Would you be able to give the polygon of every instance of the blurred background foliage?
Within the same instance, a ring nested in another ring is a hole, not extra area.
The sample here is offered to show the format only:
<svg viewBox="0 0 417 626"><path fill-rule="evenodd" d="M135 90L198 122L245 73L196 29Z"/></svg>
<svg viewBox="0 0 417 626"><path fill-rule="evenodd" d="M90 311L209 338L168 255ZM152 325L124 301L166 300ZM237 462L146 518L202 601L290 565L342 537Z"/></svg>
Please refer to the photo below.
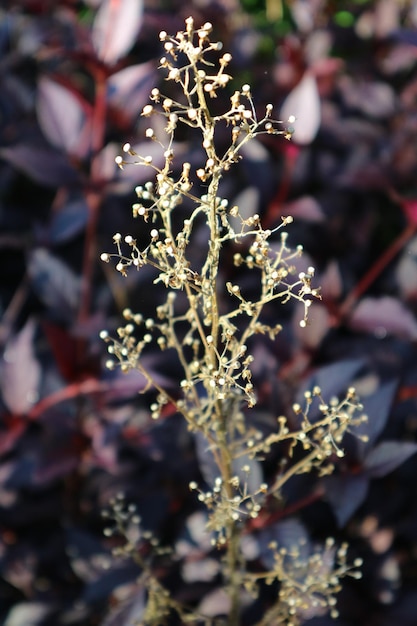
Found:
<svg viewBox="0 0 417 626"><path fill-rule="evenodd" d="M105 350L98 337L100 329L115 331L125 305L150 316L162 295L146 270L123 279L99 258L101 252L111 250L114 232L129 233L140 241L144 233L130 215L135 186L147 181L150 172L136 166L119 171L113 160L127 140L141 153L153 149L144 137L148 122L139 115L152 87L169 88L157 70L161 52L158 31L176 32L190 13L201 24L208 20L233 57L234 86L249 82L260 112L270 101L277 111L292 110L297 117L293 142L268 137L252 143L222 188L222 194L249 216L257 211L268 226L278 223L281 215L294 215L288 241L305 246L307 264L316 266L323 299L312 307L310 325L300 332L298 307L272 308L266 313L285 327L273 345L259 337L253 370L259 401L250 418L267 433L275 427L277 414L288 413L305 389L319 383L330 398L355 383L370 417L367 447L346 440L347 457L327 481L311 475L290 482L283 499L266 512L263 528L247 528L252 539L251 566L261 568L265 545L272 536L285 543L288 529L314 544L330 534L350 544L351 556L365 560L363 581L346 582L339 599L340 616L336 621L312 612L305 621L313 626L388 626L417 624L417 495L415 487L417 415L417 178L417 4L411 0L191 0L4 0L0 8L0 341L2 349L0 391L0 622L6 626L133 626L143 615L144 598L135 563L111 556L120 538L103 536L102 512L121 491L137 507L145 528L173 550L174 559L158 558L154 566L172 595L215 614L221 580L211 561L219 558L204 541L204 515L187 487L190 480L202 481L203 453L176 415L167 414L156 424L149 419L151 393L137 394L145 385L140 375L106 371ZM149 366L171 390L178 386L178 373L168 355L149 352ZM185 131L177 139L178 168L184 158L197 168L201 150ZM241 624L253 624L278 589L263 588L259 600L245 610ZM283 453L280 449L265 460L265 480L273 480ZM225 255L224 279L233 277L233 262ZM248 290L257 289L250 275L242 277ZM150 546L135 537L144 552Z"/></svg>

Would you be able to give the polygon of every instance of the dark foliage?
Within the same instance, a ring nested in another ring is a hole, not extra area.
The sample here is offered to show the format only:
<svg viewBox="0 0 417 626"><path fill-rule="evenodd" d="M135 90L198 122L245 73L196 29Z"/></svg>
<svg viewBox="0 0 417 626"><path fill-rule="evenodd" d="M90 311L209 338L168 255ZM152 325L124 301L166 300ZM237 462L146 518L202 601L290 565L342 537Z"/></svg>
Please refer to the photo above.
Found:
<svg viewBox="0 0 417 626"><path fill-rule="evenodd" d="M147 168L116 169L114 158L126 140L140 153L146 126L140 115L151 88L158 83L159 31L176 32L191 12L197 23L210 20L234 60L233 74L238 85L250 82L256 102L281 107L287 96L299 120L292 144L274 138L249 145L243 161L224 184L223 194L249 214L259 212L268 226L290 213L295 219L289 235L293 244L301 243L319 271L323 299L311 306L311 326L299 330L297 309L270 309L267 314L283 323L285 329L273 345L259 339L253 371L259 398L252 419L268 433L278 414L288 414L306 389L319 384L328 398L355 384L370 420L362 427L368 443L350 437L345 443L347 454L332 476L320 479L313 475L294 479L285 487L285 498L249 528L253 566L263 562L265 545L273 537L284 544L295 536L313 543L331 535L350 544L351 555L364 558L363 580L346 582L339 600L340 618L311 616L310 626L417 624L417 492L416 488L417 374L417 15L412 3L393 0L292 1L262 2L201 2L110 0L6 0L0 9L0 339L2 350L0 388L0 622L8 626L132 626L144 610L144 590L136 583L139 571L132 561L111 556L118 538L105 536L102 512L119 492L137 506L144 527L175 551L174 566L163 556L155 565L168 589L179 599L209 612L221 602L219 574L213 565L217 558L204 535L204 517L188 487L190 480L210 480L210 458L177 417L168 413L156 424L151 421L148 408L153 399L139 373L107 372L99 330L116 328L124 306L150 314L160 298L146 269L123 279L99 260L100 252L109 249L115 231L142 236L131 216L134 186L148 180ZM174 364L164 355L148 353L149 366L173 391L178 382ZM266 587L241 623L251 625L276 589ZM274 479L282 452L278 450L265 460L265 479ZM184 137L181 149L191 163L198 162L199 150ZM234 269L225 258L225 275Z"/></svg>

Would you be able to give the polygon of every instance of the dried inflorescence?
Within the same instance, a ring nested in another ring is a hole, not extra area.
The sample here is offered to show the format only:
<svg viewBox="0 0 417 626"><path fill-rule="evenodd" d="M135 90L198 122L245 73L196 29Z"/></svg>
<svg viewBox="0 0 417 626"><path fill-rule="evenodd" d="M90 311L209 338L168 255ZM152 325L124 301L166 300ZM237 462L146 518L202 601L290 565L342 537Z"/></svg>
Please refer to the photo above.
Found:
<svg viewBox="0 0 417 626"><path fill-rule="evenodd" d="M120 168L132 162L152 169L156 180L136 188L137 200L133 206L133 217L143 220L146 243L140 245L132 235L114 234L115 254L102 253L104 263L116 259L116 270L125 277L129 269L150 266L155 273L153 282L167 289L166 299L149 319L128 309L124 311L125 324L117 330L118 338L111 338L105 330L100 335L108 344L108 368L139 369L156 393L149 412L155 420L168 403L186 418L189 430L204 438L218 474L208 489L191 482L190 487L208 510L207 532L213 532L213 544L224 550L224 584L230 598L230 613L226 624L238 625L241 589L256 589L257 580L278 580L281 585L277 603L259 623L299 623L309 606L315 603L332 610L339 577L349 569L338 551L339 565L318 572L320 557L313 554L305 562L272 546L275 566L270 572L247 573L239 542L248 519L256 519L272 495L279 495L283 485L296 473L315 471L322 475L331 472L337 459L343 455L342 441L346 432L364 419L354 389L349 389L345 399L325 402L318 387L304 395L305 407L294 403L295 422L279 416L277 430L267 435L249 426L244 411L256 404L256 392L252 381L250 343L254 336L262 333L274 340L281 330L281 324L272 325L262 320L265 307L294 300L305 305L301 327L306 325L312 300L321 296L314 284L314 267L297 273L295 259L302 254L302 247L290 248L284 228L293 221L287 216L273 229L263 229L259 214L246 218L219 193L221 179L240 158L244 144L262 133L291 136L291 128L272 118L273 106L268 104L261 119L257 116L249 84L231 94L227 111L212 113L211 101L230 83L231 77L226 71L232 59L229 53L221 55L221 43L211 41L211 23L196 29L192 18L186 19L186 28L172 37L163 32L160 36L166 54L159 63L182 96L176 100L154 88L141 114L151 121L159 114L165 121L166 142L161 141L151 124L144 134L150 141L160 143L163 153L163 166L155 165L151 156L139 156L128 143L124 147L125 155L115 159ZM147 368L143 356L151 343L175 353L181 373L176 394L164 389ZM223 250L233 246L233 266L257 273L260 285L256 299L248 297L238 280L222 282L221 263ZM191 163L176 163L176 130L182 125L199 135L203 158L202 166L193 170ZM272 446L287 443L287 456L274 480L267 484L250 476ZM207 250L200 262L190 252L194 231L204 223L207 230ZM230 132L229 148L219 151L216 129ZM320 417L308 418L313 403ZM160 584L150 575L153 588ZM228 308L221 301L226 293Z"/></svg>
<svg viewBox="0 0 417 626"><path fill-rule="evenodd" d="M347 562L347 545L343 544L337 549L333 539L329 538L323 546L310 552L304 544L296 545L288 549L279 547L275 542L271 542L270 547L273 557L274 564L272 569L264 575L267 584L271 584L276 580L280 582L279 602L268 611L257 626L268 626L272 624L286 624L286 626L296 626L307 619L330 611L330 615L334 618L338 617L336 594L340 591L341 587L340 579L347 575L353 578L360 578L361 559L357 558L351 566Z"/></svg>

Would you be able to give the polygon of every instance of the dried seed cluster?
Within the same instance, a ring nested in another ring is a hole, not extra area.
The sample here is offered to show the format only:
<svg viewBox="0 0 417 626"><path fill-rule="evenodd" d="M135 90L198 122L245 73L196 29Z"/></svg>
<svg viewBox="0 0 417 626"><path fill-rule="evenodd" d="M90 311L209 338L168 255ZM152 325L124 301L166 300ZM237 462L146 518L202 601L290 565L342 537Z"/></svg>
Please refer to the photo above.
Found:
<svg viewBox="0 0 417 626"><path fill-rule="evenodd" d="M162 147L163 165L156 165L151 155L138 155L129 143L115 162L122 168L131 163L151 168L155 180L136 188L137 201L133 205L133 216L143 221L144 243L139 244L132 235L114 234L115 253L103 253L100 258L107 263L115 259L115 269L124 277L130 269L154 268L154 282L166 288L165 300L148 319L127 309L122 313L125 321L113 338L105 330L100 335L108 346L108 368L139 369L155 393L150 409L151 418L157 420L168 403L186 418L189 430L204 438L219 474L211 485L189 484L208 512L207 530L213 533L213 543L224 552L224 585L231 599L230 625L236 624L242 589L257 593L257 581L279 581L280 589L276 604L259 620L259 625L278 623L299 624L313 609L329 609L335 616L334 595L339 588L339 577L348 572L345 548L324 547L324 553L333 552L327 568L321 564L322 551L304 558L295 548L291 553L273 545L274 565L271 571L247 572L239 545L248 521L257 519L271 495L279 495L282 486L295 474L317 470L321 475L331 472L337 459L343 456L343 438L346 432L365 419L354 389L349 389L345 398L324 402L319 387L304 395L304 405L293 404L297 424L279 416L276 431L266 435L248 425L245 409L256 405L256 393L252 382L250 340L259 333L274 340L281 330L281 324L270 325L263 320L264 308L294 300L304 303L303 327L307 324L309 308L320 293L314 282L314 267L297 274L295 261L302 253L302 246L291 249L285 229L293 220L287 216L273 229L263 229L259 214L245 217L220 194L220 180L240 158L244 144L263 133L292 137L285 123L273 119L273 106L268 104L259 120L249 84L232 93L224 113L212 113L212 102L233 78L226 72L233 58L211 39L212 25L208 23L196 29L192 18L186 19L185 29L172 37L163 32L159 35L165 51L159 65L181 96L178 100L153 89L141 115L150 120L144 136ZM149 595L145 623L155 623L174 610L185 621L192 624L193 617L168 595L145 563L141 562ZM176 355L180 373L179 388L173 395L150 372L143 357L151 344ZM249 298L238 280L222 282L221 261L225 247L234 249L234 267L257 273L259 288L257 296ZM201 167L193 168L189 162L176 163L176 134L181 125L197 135L203 154ZM285 442L288 453L271 484L254 481L253 472L273 445ZM114 503L116 525L105 530L108 537L116 531L126 536L126 553L132 554L131 527L136 514ZM189 252L195 235L204 223L207 233L207 251L200 262ZM226 129L231 133L228 149L219 150L216 133L219 126L223 137ZM162 116L165 126L166 142L160 140L156 117ZM296 461L293 452L297 446L300 451ZM238 462L242 464L237 476L235 468ZM316 411L314 419L309 419L314 406Z"/></svg>
<svg viewBox="0 0 417 626"><path fill-rule="evenodd" d="M336 606L336 595L341 589L340 579L347 575L357 579L361 577L359 570L362 564L362 560L357 558L351 566L347 562L347 545L343 544L337 549L333 539L329 538L324 546L310 553L307 546L302 544L289 549L281 548L273 541L269 546L273 554L274 568L264 576L267 584L271 584L277 579L280 584L279 596L280 602L269 610L260 623L263 626L274 623L290 626L296 626L313 616L322 615L330 610L331 617L338 618L338 612Z"/></svg>

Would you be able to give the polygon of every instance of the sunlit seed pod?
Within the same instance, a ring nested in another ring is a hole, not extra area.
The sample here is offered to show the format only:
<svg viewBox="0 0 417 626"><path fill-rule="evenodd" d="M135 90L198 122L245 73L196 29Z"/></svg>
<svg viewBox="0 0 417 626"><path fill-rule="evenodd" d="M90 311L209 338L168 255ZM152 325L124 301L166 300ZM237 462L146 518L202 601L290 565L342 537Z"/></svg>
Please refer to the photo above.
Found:
<svg viewBox="0 0 417 626"><path fill-rule="evenodd" d="M168 79L175 80L179 78L180 76L180 70L177 68L173 68L169 71L168 78Z"/></svg>
<svg viewBox="0 0 417 626"><path fill-rule="evenodd" d="M153 106L151 105L145 105L142 111L142 115L144 116L148 116L152 114L154 110Z"/></svg>

